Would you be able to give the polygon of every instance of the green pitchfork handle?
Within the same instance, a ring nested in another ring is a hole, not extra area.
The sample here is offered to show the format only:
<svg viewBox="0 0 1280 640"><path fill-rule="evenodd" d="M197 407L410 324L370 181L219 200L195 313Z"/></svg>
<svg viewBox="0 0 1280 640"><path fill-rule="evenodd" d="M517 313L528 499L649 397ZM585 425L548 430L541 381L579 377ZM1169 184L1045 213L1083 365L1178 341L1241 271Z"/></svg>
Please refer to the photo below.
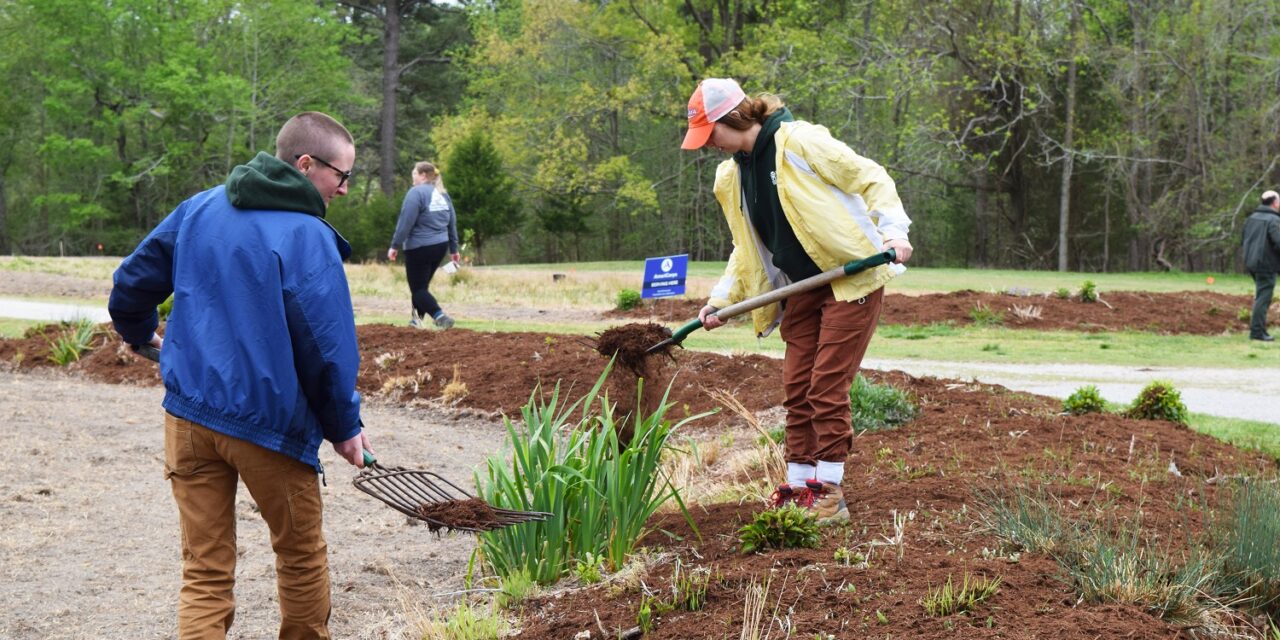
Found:
<svg viewBox="0 0 1280 640"><path fill-rule="evenodd" d="M714 315L723 320L731 318L789 297L793 295L815 289L842 277L849 276L871 268L891 263L896 259L896 251L892 248L863 259L850 262L822 273L718 310ZM652 352L669 345L679 345L690 334L703 326L701 319L694 319L673 333L671 337L650 348L647 352Z"/></svg>

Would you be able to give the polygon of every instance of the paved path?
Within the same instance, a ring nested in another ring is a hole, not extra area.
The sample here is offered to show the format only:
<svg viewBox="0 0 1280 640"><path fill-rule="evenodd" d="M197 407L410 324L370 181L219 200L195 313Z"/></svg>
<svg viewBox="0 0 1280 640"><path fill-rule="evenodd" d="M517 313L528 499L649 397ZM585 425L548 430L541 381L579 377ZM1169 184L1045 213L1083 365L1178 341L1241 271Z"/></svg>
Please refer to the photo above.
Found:
<svg viewBox="0 0 1280 640"><path fill-rule="evenodd" d="M33 320L62 321L73 321L83 318L88 318L97 323L109 322L110 318L106 308L102 307L40 302L7 298L0 298L0 318L13 318Z"/></svg>
<svg viewBox="0 0 1280 640"><path fill-rule="evenodd" d="M1140 367L1108 365L967 363L935 361L866 359L864 367L881 370L896 369L918 376L924 375L977 381L1005 386L1011 389L1064 398L1080 387L1089 384L1096 385L1106 401L1129 404L1145 385L1155 380L1169 381L1178 389L1189 410L1210 415L1253 420L1280 424L1280 369L1271 368L1259 369ZM0 297L0 317L57 321L89 318L96 322L110 321L106 308L99 307L35 302Z"/></svg>
<svg viewBox="0 0 1280 640"><path fill-rule="evenodd" d="M1145 385L1156 380L1169 381L1180 393L1183 401L1192 412L1280 424L1280 369L1259 369L1144 367L1105 365L970 363L908 360L886 360L867 358L863 367L880 370L898 369L917 376L924 375L968 380L975 379L984 383L997 384L1016 390L1064 398L1083 385L1094 384L1107 401L1130 404Z"/></svg>

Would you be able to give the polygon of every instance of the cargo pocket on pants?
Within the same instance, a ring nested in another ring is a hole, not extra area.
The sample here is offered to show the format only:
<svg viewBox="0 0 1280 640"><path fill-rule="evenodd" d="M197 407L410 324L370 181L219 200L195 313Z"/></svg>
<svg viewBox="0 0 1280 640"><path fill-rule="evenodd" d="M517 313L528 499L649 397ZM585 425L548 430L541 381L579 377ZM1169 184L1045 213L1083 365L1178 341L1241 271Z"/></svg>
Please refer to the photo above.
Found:
<svg viewBox="0 0 1280 640"><path fill-rule="evenodd" d="M189 475L194 472L198 462L195 457L191 423L166 413L165 420L165 434L164 441L165 451L164 476L166 480L175 475Z"/></svg>
<svg viewBox="0 0 1280 640"><path fill-rule="evenodd" d="M322 511L322 500L317 485L318 477L312 468L306 466L306 472L309 478L301 482L291 484L291 490L287 497L291 527L295 533L305 532L320 524Z"/></svg>

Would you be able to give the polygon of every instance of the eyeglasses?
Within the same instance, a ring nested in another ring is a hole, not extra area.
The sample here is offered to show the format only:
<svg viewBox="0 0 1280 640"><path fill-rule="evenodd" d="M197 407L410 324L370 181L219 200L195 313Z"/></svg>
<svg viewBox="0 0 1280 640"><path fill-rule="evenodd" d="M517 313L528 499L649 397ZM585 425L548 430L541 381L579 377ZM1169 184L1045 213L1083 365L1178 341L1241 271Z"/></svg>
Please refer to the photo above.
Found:
<svg viewBox="0 0 1280 640"><path fill-rule="evenodd" d="M353 176L354 169L347 171L342 170L320 157L313 154L299 154L294 156L296 160L300 159L303 155L307 155L327 167L335 171L340 176L340 180L337 186L340 188L342 186Z"/></svg>

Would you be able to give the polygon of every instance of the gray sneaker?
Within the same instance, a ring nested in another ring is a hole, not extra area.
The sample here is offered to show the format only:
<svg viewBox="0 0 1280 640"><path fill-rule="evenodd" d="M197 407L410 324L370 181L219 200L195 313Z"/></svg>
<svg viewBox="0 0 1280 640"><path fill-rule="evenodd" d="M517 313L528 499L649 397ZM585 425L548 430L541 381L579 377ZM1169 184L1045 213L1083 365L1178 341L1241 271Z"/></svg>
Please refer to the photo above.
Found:
<svg viewBox="0 0 1280 640"><path fill-rule="evenodd" d="M425 324L421 322L420 317L415 309L414 311L411 311L411 318L409 322L409 326L417 328L425 328Z"/></svg>
<svg viewBox="0 0 1280 640"><path fill-rule="evenodd" d="M441 329L448 329L454 327L454 320L446 314L443 313L434 320L434 324Z"/></svg>

